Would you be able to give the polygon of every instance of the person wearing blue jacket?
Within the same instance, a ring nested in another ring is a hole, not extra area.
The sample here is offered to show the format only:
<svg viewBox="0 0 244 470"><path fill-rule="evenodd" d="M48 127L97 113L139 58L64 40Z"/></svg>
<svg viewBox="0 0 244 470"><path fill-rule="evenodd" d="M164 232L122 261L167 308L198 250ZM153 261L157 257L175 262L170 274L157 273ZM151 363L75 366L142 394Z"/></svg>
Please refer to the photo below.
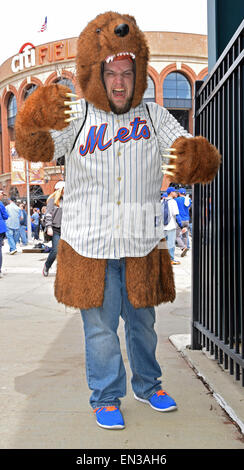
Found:
<svg viewBox="0 0 244 470"><path fill-rule="evenodd" d="M0 278L2 278L2 270L1 272L2 266L2 249L3 241L6 235L7 227L5 221L6 220L8 219L8 214L3 203L2 202L3 197L6 196L3 191L4 190L0 190Z"/></svg>
<svg viewBox="0 0 244 470"><path fill-rule="evenodd" d="M6 209L9 216L7 222L6 221L7 229L6 234L8 241L11 255L15 254L17 251L16 244L19 240L20 218L20 209L15 202L16 202L16 200L15 196L11 196L10 198L10 202L7 206Z"/></svg>
<svg viewBox="0 0 244 470"><path fill-rule="evenodd" d="M190 218L189 211L190 208L192 203L190 198L188 194L187 196L185 188L180 188L179 191L179 195L175 200L177 203L179 211L179 215L181 220L181 226L178 225L177 229L176 230L176 240L178 247L182 249L181 256L185 256L188 250L189 223ZM188 230L183 231L182 232L182 228L186 228Z"/></svg>

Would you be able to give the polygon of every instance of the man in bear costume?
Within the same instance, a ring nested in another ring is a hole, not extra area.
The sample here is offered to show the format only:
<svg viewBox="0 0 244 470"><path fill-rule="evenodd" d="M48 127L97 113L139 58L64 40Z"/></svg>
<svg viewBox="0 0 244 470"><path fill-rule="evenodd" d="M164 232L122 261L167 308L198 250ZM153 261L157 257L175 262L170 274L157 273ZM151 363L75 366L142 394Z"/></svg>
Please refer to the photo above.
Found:
<svg viewBox="0 0 244 470"><path fill-rule="evenodd" d="M219 168L220 156L216 148L201 136L194 138L185 131L167 110L154 103L145 104L142 99L147 86L147 70L149 51L144 35L139 29L133 17L108 11L90 22L80 35L77 46L77 79L84 98L75 102L68 88L61 85L39 87L27 100L18 113L16 121L16 147L19 155L31 161L50 161L66 154L66 179L61 236L59 244L55 285L55 296L59 302L81 309L84 326L86 346L86 364L88 384L92 392L90 400L98 425L110 429L121 429L125 425L120 409L120 398L126 395L126 376L117 333L120 315L124 318L127 350L132 372L132 386L135 398L150 405L156 411L168 411L176 409L176 402L161 388L161 370L155 356L157 337L154 329L155 317L154 307L163 302L174 301L175 291L172 267L165 240L161 217L160 194L162 175L161 165L172 181L185 184L211 182Z"/></svg>

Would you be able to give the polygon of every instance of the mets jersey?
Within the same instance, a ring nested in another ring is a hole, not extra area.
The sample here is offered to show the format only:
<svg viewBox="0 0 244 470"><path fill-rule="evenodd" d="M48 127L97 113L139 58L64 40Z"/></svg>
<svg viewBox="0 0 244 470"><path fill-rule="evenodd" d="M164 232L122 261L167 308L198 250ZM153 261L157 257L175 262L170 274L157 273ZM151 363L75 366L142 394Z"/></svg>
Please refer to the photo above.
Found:
<svg viewBox="0 0 244 470"><path fill-rule="evenodd" d="M164 229L161 212L161 188L162 182L161 157L165 148L169 148L179 136L191 137L188 133L166 109L154 103L143 103L124 114L118 115L99 110L89 103L85 122L72 150L72 148L85 116L85 102L82 98L79 105L74 105L74 109L79 111L78 118L62 131L50 131L55 145L55 159L64 155L66 167L61 236L77 253L89 258L119 259L125 257L142 257L151 252L164 235Z"/></svg>

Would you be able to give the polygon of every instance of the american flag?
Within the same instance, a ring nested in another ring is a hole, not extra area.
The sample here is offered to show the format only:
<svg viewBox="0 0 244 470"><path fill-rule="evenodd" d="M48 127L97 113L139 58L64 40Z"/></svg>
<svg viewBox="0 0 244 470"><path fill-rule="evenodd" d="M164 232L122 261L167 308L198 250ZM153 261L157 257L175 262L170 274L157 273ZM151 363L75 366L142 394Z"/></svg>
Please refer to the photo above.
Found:
<svg viewBox="0 0 244 470"><path fill-rule="evenodd" d="M43 31L47 30L47 15L45 18L45 21L41 27L41 29L37 32L45 32Z"/></svg>

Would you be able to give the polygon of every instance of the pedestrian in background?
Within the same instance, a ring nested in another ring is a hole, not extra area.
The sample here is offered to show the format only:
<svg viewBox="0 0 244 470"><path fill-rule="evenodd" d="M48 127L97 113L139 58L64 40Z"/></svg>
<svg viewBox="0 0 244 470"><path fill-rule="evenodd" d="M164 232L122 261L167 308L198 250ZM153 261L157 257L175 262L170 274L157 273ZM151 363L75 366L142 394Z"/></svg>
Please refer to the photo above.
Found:
<svg viewBox="0 0 244 470"><path fill-rule="evenodd" d="M7 212L9 216L6 222L7 227L7 231L6 234L10 250L10 254L12 255L16 253L17 251L16 244L19 240L20 228L20 208L17 206L16 201L16 197L11 195L9 204L6 207Z"/></svg>
<svg viewBox="0 0 244 470"><path fill-rule="evenodd" d="M189 223L190 219L189 210L191 206L191 201L189 195L186 195L186 191L185 188L179 188L179 196L175 199L178 206L181 222L181 226L178 225L176 231L176 239L177 245L181 250L181 257L185 256L189 248ZM182 232L182 227L187 229Z"/></svg>
<svg viewBox="0 0 244 470"><path fill-rule="evenodd" d="M27 237L27 213L25 209L25 207L23 203L21 203L19 207L20 207L20 238L23 245L25 246L28 244Z"/></svg>
<svg viewBox="0 0 244 470"><path fill-rule="evenodd" d="M33 213L31 217L31 218L33 225L34 238L35 240L39 240L39 230L40 216L38 207L33 209Z"/></svg>
<svg viewBox="0 0 244 470"><path fill-rule="evenodd" d="M58 181L55 186L55 191L49 197L47 201L47 205L45 217L45 222L47 230L47 235L52 236L52 247L47 259L44 265L43 270L43 276L47 277L50 269L56 258L57 254L58 244L61 234L62 207L63 201L64 188L65 184L64 181Z"/></svg>
<svg viewBox="0 0 244 470"><path fill-rule="evenodd" d="M176 193L176 189L173 187L169 187L167 190L167 197L166 199L168 203L169 216L169 220L167 225L164 226L165 233L166 235L167 243L172 265L177 265L181 263L175 259L175 251L176 235L177 219L176 219L179 214L179 210L176 202L175 201Z"/></svg>
<svg viewBox="0 0 244 470"><path fill-rule="evenodd" d="M0 190L0 278L2 278L3 277L2 272L2 248L4 239L6 236L7 227L5 222L8 218L9 217L5 207L2 201L2 200L6 194L2 191L4 190Z"/></svg>
<svg viewBox="0 0 244 470"><path fill-rule="evenodd" d="M41 209L40 218L40 228L43 233L43 238L44 242L50 241L49 240L47 236L45 228L46 226L45 220L46 212L46 205L43 205Z"/></svg>

